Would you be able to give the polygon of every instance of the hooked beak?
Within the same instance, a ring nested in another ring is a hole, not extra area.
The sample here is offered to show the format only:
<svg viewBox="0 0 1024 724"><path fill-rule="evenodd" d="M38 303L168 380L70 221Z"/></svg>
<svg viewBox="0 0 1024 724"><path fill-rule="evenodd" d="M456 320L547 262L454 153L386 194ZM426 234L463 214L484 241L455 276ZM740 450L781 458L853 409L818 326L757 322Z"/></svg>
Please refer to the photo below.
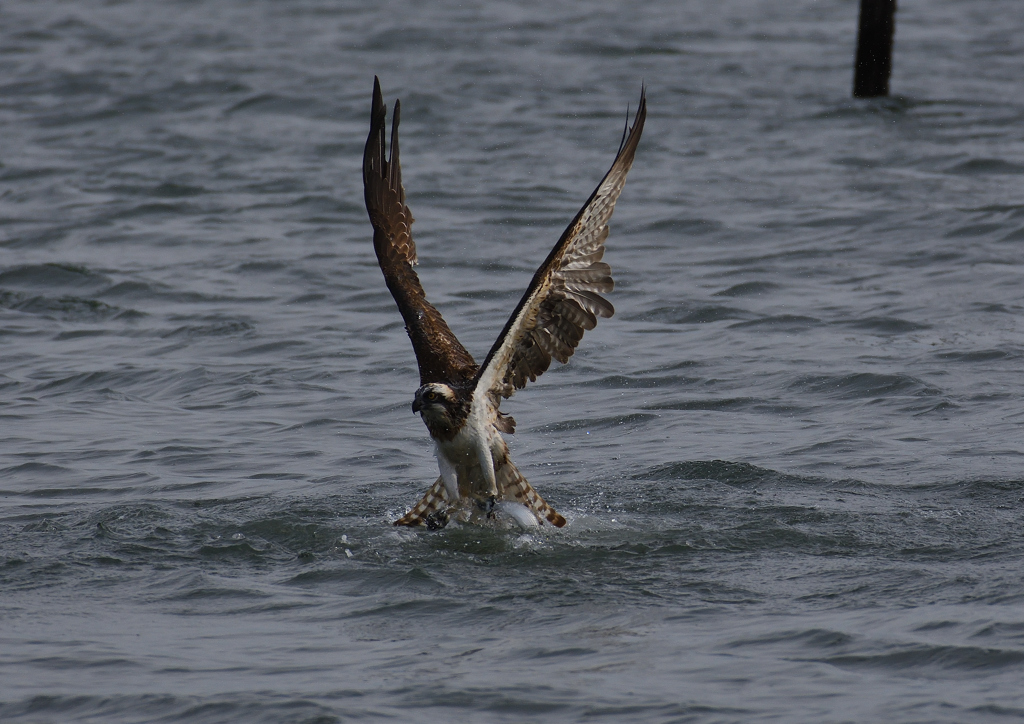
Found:
<svg viewBox="0 0 1024 724"><path fill-rule="evenodd" d="M412 404L412 412L415 413L420 412L422 408L419 398L415 398Z"/></svg>

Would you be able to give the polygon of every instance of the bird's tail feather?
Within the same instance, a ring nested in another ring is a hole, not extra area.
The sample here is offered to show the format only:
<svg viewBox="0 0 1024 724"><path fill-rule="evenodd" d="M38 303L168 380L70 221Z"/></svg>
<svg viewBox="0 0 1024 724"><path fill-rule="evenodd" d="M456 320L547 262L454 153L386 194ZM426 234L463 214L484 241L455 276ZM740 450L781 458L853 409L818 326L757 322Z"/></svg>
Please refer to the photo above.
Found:
<svg viewBox="0 0 1024 724"><path fill-rule="evenodd" d="M507 461L496 470L496 482L500 497L507 500L512 499L524 505L532 511L541 519L546 520L555 527L563 527L566 523L565 518L552 508L535 490L511 461Z"/></svg>
<svg viewBox="0 0 1024 724"><path fill-rule="evenodd" d="M448 497L443 478L439 477L416 505L407 513L393 523L393 525L411 526L426 525L430 526L430 516L446 509L449 505Z"/></svg>

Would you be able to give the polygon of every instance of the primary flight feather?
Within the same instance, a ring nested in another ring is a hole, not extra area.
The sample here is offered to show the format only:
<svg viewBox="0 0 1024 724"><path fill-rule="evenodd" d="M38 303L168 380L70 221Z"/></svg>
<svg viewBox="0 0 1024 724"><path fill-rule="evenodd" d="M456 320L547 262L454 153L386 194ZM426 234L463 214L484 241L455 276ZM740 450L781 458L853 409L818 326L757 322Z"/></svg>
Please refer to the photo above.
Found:
<svg viewBox="0 0 1024 724"><path fill-rule="evenodd" d="M541 265L481 366L463 347L435 307L428 302L414 268L418 258L410 229L413 222L402 185L397 132L400 118L400 102L394 104L389 157L386 140L386 110L379 83L375 77L370 126L363 162L364 197L374 232L374 248L387 285L400 309L418 362L421 385L415 394L412 411L419 412L435 443L440 477L412 509L394 524L441 528L453 517L467 522L503 518L526 528L547 522L561 528L566 520L542 499L511 462L502 433L514 433L515 421L500 411L500 402L547 370L552 358L566 364L586 330L595 328L598 317L611 317L615 309L601 294L612 291L611 267L603 261L609 221L635 155L647 112L644 92L632 124L628 127L612 166Z"/></svg>

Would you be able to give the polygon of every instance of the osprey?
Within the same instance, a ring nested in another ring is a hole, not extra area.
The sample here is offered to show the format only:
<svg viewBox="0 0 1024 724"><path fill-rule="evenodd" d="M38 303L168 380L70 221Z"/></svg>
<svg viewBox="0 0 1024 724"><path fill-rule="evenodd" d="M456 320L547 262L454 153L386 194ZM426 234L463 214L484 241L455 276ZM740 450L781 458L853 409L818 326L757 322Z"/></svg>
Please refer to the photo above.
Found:
<svg viewBox="0 0 1024 724"><path fill-rule="evenodd" d="M378 81L375 77L369 134L363 156L364 201L374 230L373 245L387 285L400 310L418 362L421 385L415 394L412 410L419 413L434 441L440 476L414 508L393 524L441 529L452 519L475 522L505 518L525 528L548 523L560 528L567 521L541 498L510 460L508 447L500 433L513 434L516 421L499 410L500 403L547 370L552 358L566 364L586 331L595 327L598 317L611 317L615 309L599 294L613 290L610 266L602 261L610 218L634 158L647 114L644 91L632 125L625 129L617 156L606 175L569 225L535 275L481 366L477 364L427 299L413 266L418 262L411 230L413 218L406 204L400 169L398 135L400 101L394 102L389 157L386 152L386 109Z"/></svg>

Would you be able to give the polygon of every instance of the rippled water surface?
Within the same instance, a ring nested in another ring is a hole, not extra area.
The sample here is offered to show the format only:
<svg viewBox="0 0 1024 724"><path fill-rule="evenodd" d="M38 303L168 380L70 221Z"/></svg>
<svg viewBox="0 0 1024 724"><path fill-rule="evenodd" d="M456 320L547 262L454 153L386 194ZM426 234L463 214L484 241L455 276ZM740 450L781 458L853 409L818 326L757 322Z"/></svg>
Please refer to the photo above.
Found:
<svg viewBox="0 0 1024 724"><path fill-rule="evenodd" d="M997 722L1024 718L1024 384L1024 39L1024 5L993 0L901 2L891 99L849 100L857 2L807 2L360 3L308 2L4 2L0 15L0 721L21 723L432 722ZM586 336L576 357L503 405L520 422L511 448L523 473L570 521L565 529L525 535L457 526L433 533L390 526L437 476L424 426L408 409L418 379L410 344L374 260L359 175L374 73L403 105L403 167L427 291L471 352L482 358L545 253L611 162L627 112L647 82L650 117L609 241L617 315Z"/></svg>

